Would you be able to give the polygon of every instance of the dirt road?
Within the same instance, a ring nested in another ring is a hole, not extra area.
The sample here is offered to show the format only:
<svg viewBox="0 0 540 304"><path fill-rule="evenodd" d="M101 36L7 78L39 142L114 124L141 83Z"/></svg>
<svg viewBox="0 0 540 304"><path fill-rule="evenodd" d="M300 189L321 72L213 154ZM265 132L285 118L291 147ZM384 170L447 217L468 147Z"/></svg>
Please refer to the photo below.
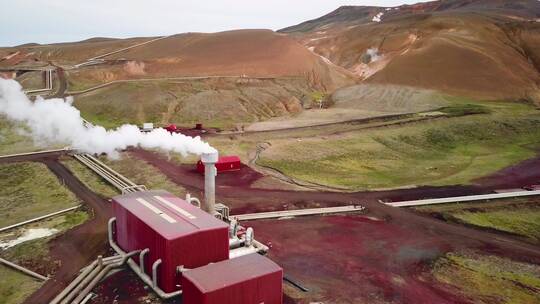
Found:
<svg viewBox="0 0 540 304"><path fill-rule="evenodd" d="M31 304L40 303L46 303L56 296L71 281L81 268L87 265L99 255L106 253L108 249L107 238L107 221L112 215L110 204L105 200L90 190L77 179L73 176L71 172L56 159L45 159L41 161L58 177L58 179L80 199L82 200L91 211L92 219L83 224L72 229L55 239L50 244L50 251L52 259L61 262L61 266L55 274L53 278L49 280L36 292L26 299L25 303Z"/></svg>
<svg viewBox="0 0 540 304"><path fill-rule="evenodd" d="M83 184L63 165L58 161L58 157L65 153L59 152L18 156L0 159L0 163L30 161L36 161L44 163L68 189L72 191L79 199L85 203L85 208L89 211L91 219L85 223L74 228L51 241L49 250L53 261L59 261L60 266L54 277L49 280L37 291L24 301L29 304L47 303L55 296L71 281L81 268L87 265L99 255L106 253L108 249L107 238L107 221L112 215L110 205L107 201L90 190Z"/></svg>

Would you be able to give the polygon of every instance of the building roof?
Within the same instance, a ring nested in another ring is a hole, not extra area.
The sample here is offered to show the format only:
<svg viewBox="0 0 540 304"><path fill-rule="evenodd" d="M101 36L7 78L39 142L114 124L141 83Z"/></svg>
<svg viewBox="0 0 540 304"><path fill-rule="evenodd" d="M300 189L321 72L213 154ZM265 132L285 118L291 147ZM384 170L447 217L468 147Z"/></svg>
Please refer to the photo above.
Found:
<svg viewBox="0 0 540 304"><path fill-rule="evenodd" d="M244 281L279 272L282 273L282 268L269 259L256 253L211 264L184 272L183 277L193 283L197 288L203 292L210 292L240 283Z"/></svg>
<svg viewBox="0 0 540 304"><path fill-rule="evenodd" d="M227 224L195 206L194 206L166 191L161 190L151 191L137 192L114 197L113 200L138 218L154 230L165 238L170 240L190 234L203 231L218 229L228 228Z"/></svg>

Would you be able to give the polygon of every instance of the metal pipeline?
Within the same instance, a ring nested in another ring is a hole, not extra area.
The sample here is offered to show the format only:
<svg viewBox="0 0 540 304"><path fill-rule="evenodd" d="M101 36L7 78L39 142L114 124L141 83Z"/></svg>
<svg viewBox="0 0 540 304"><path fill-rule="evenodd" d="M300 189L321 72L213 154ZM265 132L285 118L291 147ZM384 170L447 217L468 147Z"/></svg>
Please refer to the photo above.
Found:
<svg viewBox="0 0 540 304"><path fill-rule="evenodd" d="M162 262L162 261L163 260L159 259L155 261L152 266L152 280L153 288L156 288L157 286L157 272L158 268Z"/></svg>
<svg viewBox="0 0 540 304"><path fill-rule="evenodd" d="M127 263L130 267L139 277L146 285L150 286L155 293L162 299L169 299L181 295L183 291L179 290L174 292L168 293L165 292L160 288L158 286L154 287L152 278L145 274L137 264L132 260L128 258ZM119 254L125 254L125 252L115 243L114 239L114 235L113 231L116 218L112 217L108 222L108 233L109 243L111 247Z"/></svg>
<svg viewBox="0 0 540 304"><path fill-rule="evenodd" d="M192 197L190 193L187 193L186 195L186 199L185 199L187 203L194 205L199 208L201 208L201 203L199 199L195 197ZM195 203L195 204L193 203L194 201Z"/></svg>
<svg viewBox="0 0 540 304"><path fill-rule="evenodd" d="M93 293L89 293L80 303L81 304L85 304L89 302L87 301L91 301L90 300L94 295Z"/></svg>
<svg viewBox="0 0 540 304"><path fill-rule="evenodd" d="M113 264L109 264L102 269L101 270L96 277L94 277L92 281L87 285L71 303L72 304L77 304L84 300L85 298L91 291L101 280L105 275L113 269L120 267L124 265L128 259L140 252L140 250L136 250L124 255L123 256L121 261Z"/></svg>
<svg viewBox="0 0 540 304"><path fill-rule="evenodd" d="M94 270L97 265L97 260L92 263L73 281L59 294L48 304L58 304L63 298L67 296L67 294L71 291L84 279Z"/></svg>
<svg viewBox="0 0 540 304"><path fill-rule="evenodd" d="M141 252L139 256L139 262L140 268L142 273L145 273L145 269L144 260L145 256L149 251L149 249L147 248L142 251Z"/></svg>
<svg viewBox="0 0 540 304"><path fill-rule="evenodd" d="M48 277L43 276L23 267L10 262L4 259L0 258L0 264L4 264L12 268L22 272L33 277L38 279L44 281L48 280Z"/></svg>
<svg viewBox="0 0 540 304"><path fill-rule="evenodd" d="M79 292L86 286L90 283L92 279L102 271L102 267L99 267L99 266L96 260L96 267L78 284L76 286L60 303L63 304L68 304L73 303L72 299L76 297Z"/></svg>

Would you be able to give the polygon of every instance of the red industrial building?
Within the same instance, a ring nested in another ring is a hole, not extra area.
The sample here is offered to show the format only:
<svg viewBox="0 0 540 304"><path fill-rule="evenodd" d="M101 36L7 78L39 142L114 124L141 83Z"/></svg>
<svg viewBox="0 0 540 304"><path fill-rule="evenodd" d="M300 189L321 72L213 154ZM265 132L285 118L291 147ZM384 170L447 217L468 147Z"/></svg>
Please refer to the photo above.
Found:
<svg viewBox="0 0 540 304"><path fill-rule="evenodd" d="M279 266L270 260L258 254L251 254L245 256L212 264L185 272L182 277L183 297L183 303L188 304L282 304L282 287L283 271Z"/></svg>
<svg viewBox="0 0 540 304"><path fill-rule="evenodd" d="M233 171L236 171L241 169L241 161L239 157L237 156L221 156L223 157L219 157L218 161L215 165L216 168L218 173ZM200 159L197 164L197 171L203 174L204 174L205 167L204 164Z"/></svg>
<svg viewBox="0 0 540 304"><path fill-rule="evenodd" d="M167 126L166 125L165 130L166 130L171 133L177 133L179 131L177 126L175 124L171 124Z"/></svg>
<svg viewBox="0 0 540 304"><path fill-rule="evenodd" d="M181 274L180 267L191 269L229 259L229 246L228 225L224 222L179 198L165 191L146 191L117 196L112 199L113 210L116 217L116 243L126 252L148 249L147 253L144 259L144 272L150 275L153 271L153 266L158 263L157 274L157 284L164 291L169 293L178 290L181 282Z"/></svg>

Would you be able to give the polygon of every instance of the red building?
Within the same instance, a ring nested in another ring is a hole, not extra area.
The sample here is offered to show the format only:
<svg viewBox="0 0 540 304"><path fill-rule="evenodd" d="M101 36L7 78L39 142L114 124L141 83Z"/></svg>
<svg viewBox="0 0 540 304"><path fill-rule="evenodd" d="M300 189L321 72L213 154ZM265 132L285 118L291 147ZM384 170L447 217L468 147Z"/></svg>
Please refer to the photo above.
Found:
<svg viewBox="0 0 540 304"><path fill-rule="evenodd" d="M152 274L152 266L157 260L161 259L158 269L158 285L164 292L172 292L178 290L181 282L181 274L178 270L179 265L191 269L226 260L229 256L228 225L196 207L177 197L165 191L146 191L117 196L112 199L113 210L116 217L116 242L125 251L129 251L149 249L144 260L144 269L147 274Z"/></svg>
<svg viewBox="0 0 540 304"><path fill-rule="evenodd" d="M171 133L176 133L178 132L178 128L175 124L171 124L169 125L164 129Z"/></svg>
<svg viewBox="0 0 540 304"><path fill-rule="evenodd" d="M235 171L240 170L241 168L241 162L239 157L237 156L221 156L223 157L219 157L218 161L215 165L218 173L222 172ZM197 164L197 171L203 174L204 174L204 164L199 160Z"/></svg>
<svg viewBox="0 0 540 304"><path fill-rule="evenodd" d="M196 269L190 270L184 273L182 278L183 296L183 303L190 304L253 304L257 303L272 304L282 304L282 287L283 271L277 264L265 257L258 254L252 254L212 264Z"/></svg>

